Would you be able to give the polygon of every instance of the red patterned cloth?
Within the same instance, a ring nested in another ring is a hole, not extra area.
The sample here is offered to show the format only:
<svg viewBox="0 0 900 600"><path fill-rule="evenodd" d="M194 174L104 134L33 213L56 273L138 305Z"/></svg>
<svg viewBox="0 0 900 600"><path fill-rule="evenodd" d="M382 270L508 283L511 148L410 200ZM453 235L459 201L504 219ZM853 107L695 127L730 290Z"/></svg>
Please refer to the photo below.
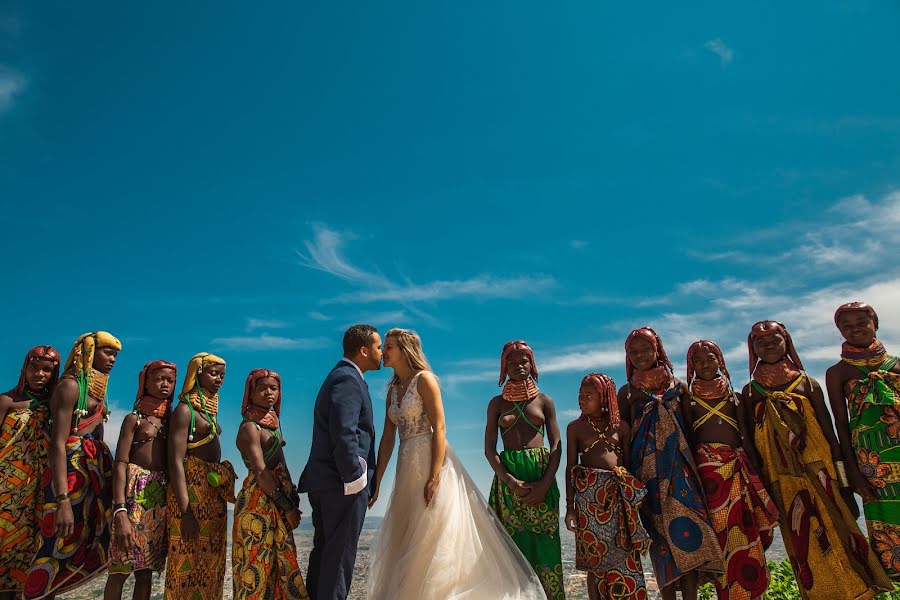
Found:
<svg viewBox="0 0 900 600"><path fill-rule="evenodd" d="M717 443L700 443L695 450L696 460L703 487L712 524L725 555L726 573L714 580L719 600L754 600L762 597L768 585L768 575L764 550L772 542L772 531L778 522L778 512L773 501L750 464L744 449Z"/></svg>
<svg viewBox="0 0 900 600"><path fill-rule="evenodd" d="M640 522L638 506L648 491L643 484L622 467L617 467L613 470L585 467L577 464L572 470L573 484L575 488L576 534L576 569L593 573L597 579L597 584L601 597L646 600L647 595L640 556L650 548L650 539Z"/></svg>

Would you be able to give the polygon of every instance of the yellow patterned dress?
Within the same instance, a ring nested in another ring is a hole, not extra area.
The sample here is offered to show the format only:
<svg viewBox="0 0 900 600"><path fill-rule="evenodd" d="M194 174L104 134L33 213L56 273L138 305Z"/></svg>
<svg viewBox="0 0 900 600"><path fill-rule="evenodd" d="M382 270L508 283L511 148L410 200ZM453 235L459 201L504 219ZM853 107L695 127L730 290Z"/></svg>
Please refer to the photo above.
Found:
<svg viewBox="0 0 900 600"><path fill-rule="evenodd" d="M783 391L767 390L754 380L750 383L765 399L754 407L755 421L755 444L762 460L761 476L780 514L779 522L784 542L802 598L812 600L826 598L869 599L879 592L892 590L893 586L867 542L839 493L831 449L822 432L809 399L793 390L807 377L803 373Z"/></svg>
<svg viewBox="0 0 900 600"><path fill-rule="evenodd" d="M245 479L235 505L235 516L232 538L232 557L234 596L235 600L271 600L283 598L290 600L308 600L308 595L298 563L293 531L288 527L283 514L259 485L252 471ZM291 483L283 467L280 463L273 472L280 487L288 494L291 490Z"/></svg>
<svg viewBox="0 0 900 600"><path fill-rule="evenodd" d="M47 464L47 444L44 429L47 411L45 407L33 410L23 409L8 411L0 427L0 557L0 592L21 592L38 545L38 534L43 503L42 499L41 476Z"/></svg>
<svg viewBox="0 0 900 600"><path fill-rule="evenodd" d="M199 524L199 538L193 541L184 540L181 531L181 514L172 485L168 486L168 501L169 547L165 586L165 599L170 600L219 600L223 597L227 535L227 502L234 502L234 487L236 476L232 465L227 461L216 463L207 462L192 456L184 458L184 468L190 506Z"/></svg>

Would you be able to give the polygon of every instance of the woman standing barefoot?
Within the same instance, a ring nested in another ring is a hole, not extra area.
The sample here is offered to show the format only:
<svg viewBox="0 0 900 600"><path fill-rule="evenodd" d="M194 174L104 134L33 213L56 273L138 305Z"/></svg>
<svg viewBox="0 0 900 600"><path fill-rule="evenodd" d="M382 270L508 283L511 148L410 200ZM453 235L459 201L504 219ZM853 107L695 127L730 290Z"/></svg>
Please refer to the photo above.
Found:
<svg viewBox="0 0 900 600"><path fill-rule="evenodd" d="M446 427L440 389L422 350L420 337L410 330L392 329L386 335L383 351L384 365L394 370L388 393L385 426L377 458L376 483L381 481L393 451L395 436L399 431L400 448L394 489L389 506L370 552L371 564L367 590L369 600L444 600L455 598L470 600L538 600L545 597L543 588L527 561L503 529L446 441ZM378 499L377 486L369 506Z"/></svg>
<svg viewBox="0 0 900 600"><path fill-rule="evenodd" d="M559 508L560 494L555 478L561 459L560 434L553 400L537 388L538 373L532 349L523 341L511 341L504 345L501 357L499 385L503 386L503 393L491 399L488 408L485 435L485 455L495 473L488 502L518 547L529 561L540 579L548 599L561 600L565 599L559 530ZM504 450L497 453L498 427L501 434ZM543 446L545 429L550 448Z"/></svg>
<svg viewBox="0 0 900 600"><path fill-rule="evenodd" d="M241 410L243 419L238 431L237 444L249 472L235 503L232 550L234 598L241 600L272 598L295 600L308 600L308 594L298 564L293 532L300 523L299 498L293 485L282 449L285 443L279 421L282 395L280 376L276 372L264 369L255 369L247 376Z"/></svg>

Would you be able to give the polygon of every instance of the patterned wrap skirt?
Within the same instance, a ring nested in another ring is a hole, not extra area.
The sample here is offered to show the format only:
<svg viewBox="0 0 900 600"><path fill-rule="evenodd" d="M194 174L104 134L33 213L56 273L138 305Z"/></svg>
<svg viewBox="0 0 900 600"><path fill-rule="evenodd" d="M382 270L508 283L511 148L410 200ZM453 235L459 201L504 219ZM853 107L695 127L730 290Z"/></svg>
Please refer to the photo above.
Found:
<svg viewBox="0 0 900 600"><path fill-rule="evenodd" d="M232 466L227 460L220 463L207 462L189 455L183 462L190 506L199 524L199 537L192 541L183 539L181 528L181 513L171 484L168 489L167 498L168 541L169 545L165 583L165 599L170 600L221 600L223 595L227 545L227 502L234 502L234 487L236 476Z"/></svg>
<svg viewBox="0 0 900 600"><path fill-rule="evenodd" d="M44 503L41 530L42 540L25 584L24 598L32 600L74 589L106 571L108 564L108 550L110 541L112 457L108 448L104 442L87 433L84 437L69 436L66 445L66 461L69 499L74 517L74 529L69 537L60 540L54 532L57 507L49 465L45 468L42 482L44 489Z"/></svg>
<svg viewBox="0 0 900 600"><path fill-rule="evenodd" d="M134 571L147 570L162 572L165 566L168 549L167 544L167 501L166 496L168 484L167 474L162 471L152 471L131 463L127 465L127 474L125 494L129 520L134 534L135 543L133 548L120 548L113 537L110 547L110 573L130 573Z"/></svg>
<svg viewBox="0 0 900 600"><path fill-rule="evenodd" d="M768 585L768 572L764 550L771 544L773 528L778 525L778 512L771 498L751 466L744 450L719 443L700 443L694 450L713 526L725 555L725 573L714 581L719 600L754 600L762 597Z"/></svg>
<svg viewBox="0 0 900 600"><path fill-rule="evenodd" d="M33 412L29 409L9 410L0 426L0 557L0 592L12 592L21 593L38 546L40 521L43 504L43 492L40 479L47 464L47 444L43 426L47 410Z"/></svg>
<svg viewBox="0 0 900 600"><path fill-rule="evenodd" d="M506 530L531 565L540 580L548 599L561 600L565 599L561 554L559 502L560 493L555 479L540 505L533 507L526 504L504 483L495 476L490 490L489 503ZM500 458L508 472L516 478L526 483L537 482L543 477L549 463L550 453L547 448L528 448L526 449L500 452Z"/></svg>
<svg viewBox="0 0 900 600"><path fill-rule="evenodd" d="M621 466L611 470L576 465L572 470L572 482L575 489L576 537L576 569L594 574L601 597L634 600L647 600L641 556L650 548L650 539L640 522L638 508L646 493L646 487Z"/></svg>
<svg viewBox="0 0 900 600"><path fill-rule="evenodd" d="M272 500L259 485L255 475L251 472L244 481L236 502L232 538L232 564L234 591L233 598L241 600L272 600L276 599L305 600L309 598L298 562L293 532L287 524L285 517ZM291 484L283 464L278 464L273 473L280 488L288 494L291 490Z"/></svg>

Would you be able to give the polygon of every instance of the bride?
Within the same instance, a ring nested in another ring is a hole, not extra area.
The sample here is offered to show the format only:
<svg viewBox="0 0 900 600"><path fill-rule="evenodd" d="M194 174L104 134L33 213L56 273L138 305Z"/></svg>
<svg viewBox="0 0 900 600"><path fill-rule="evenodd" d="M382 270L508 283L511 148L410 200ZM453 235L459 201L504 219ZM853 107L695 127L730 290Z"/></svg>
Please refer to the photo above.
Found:
<svg viewBox="0 0 900 600"><path fill-rule="evenodd" d="M394 489L383 521L373 544L367 590L369 600L537 600L546 598L541 584L528 563L498 522L446 440L446 429L439 385L423 353L419 336L411 330L393 329L387 332L383 349L384 365L394 370L388 391L385 424L377 458L376 485L369 507L377 501L380 483L393 452L395 432L399 431L400 444Z"/></svg>

